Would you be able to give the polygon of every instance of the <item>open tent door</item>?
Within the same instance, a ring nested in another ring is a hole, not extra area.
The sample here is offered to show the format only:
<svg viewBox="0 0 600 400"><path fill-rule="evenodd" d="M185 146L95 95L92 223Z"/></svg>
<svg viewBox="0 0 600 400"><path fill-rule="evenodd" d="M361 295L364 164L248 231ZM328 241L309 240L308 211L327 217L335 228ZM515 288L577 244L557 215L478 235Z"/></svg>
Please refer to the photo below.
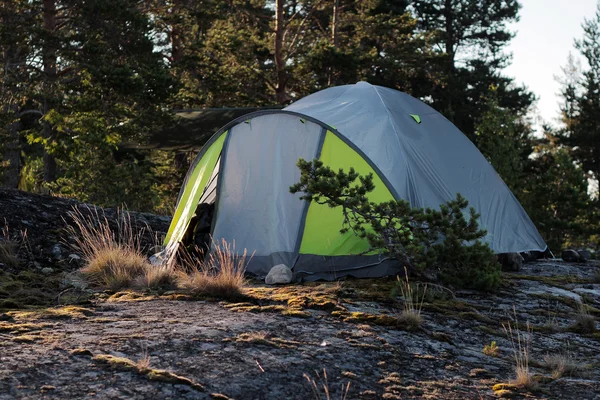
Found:
<svg viewBox="0 0 600 400"><path fill-rule="evenodd" d="M187 233L190 226L195 227L196 223L192 224L198 210L200 204L205 204L214 206L216 195L216 187L222 150L227 133L226 131L211 143L207 145L206 150L200 153L197 157L189 171L181 190L179 200L168 232L163 243L166 247L165 254L168 264L171 264L177 251L179 245Z"/></svg>

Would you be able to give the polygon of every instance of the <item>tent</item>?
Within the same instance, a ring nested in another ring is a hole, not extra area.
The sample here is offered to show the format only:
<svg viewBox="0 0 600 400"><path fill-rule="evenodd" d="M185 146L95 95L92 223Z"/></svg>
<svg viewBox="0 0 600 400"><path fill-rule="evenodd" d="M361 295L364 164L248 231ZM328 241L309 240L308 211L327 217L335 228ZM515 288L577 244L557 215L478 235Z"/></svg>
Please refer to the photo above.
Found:
<svg viewBox="0 0 600 400"><path fill-rule="evenodd" d="M365 254L369 243L351 233L340 234L343 219L342 210L299 200L299 194L291 194L288 187L299 181L300 172L296 165L298 159L318 159L335 170L353 168L361 174L373 173L376 187L370 195L372 202L404 198L414 207L436 207L461 193L481 215L479 224L489 232L484 239L496 253L546 250L546 245L521 205L482 154L451 122L426 104L404 93L391 89L362 82L356 84L328 88L299 100L282 110L259 111L235 119L213 135L193 162L183 184L172 222L165 240L167 254L173 254L189 227L199 204L215 207L212 219L207 229L217 243L223 239L234 243L239 252L245 249L254 254L247 268L248 273L264 277L274 265L283 263L291 268L295 274L309 280L330 279L347 275L358 277L376 277L397 273L398 264L383 254Z"/></svg>

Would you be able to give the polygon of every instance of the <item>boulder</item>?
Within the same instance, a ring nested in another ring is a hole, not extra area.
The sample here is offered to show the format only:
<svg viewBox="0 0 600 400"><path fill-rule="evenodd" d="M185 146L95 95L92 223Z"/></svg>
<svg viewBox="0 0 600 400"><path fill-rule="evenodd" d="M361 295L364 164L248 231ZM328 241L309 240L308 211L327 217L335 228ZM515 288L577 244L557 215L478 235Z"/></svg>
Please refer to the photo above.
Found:
<svg viewBox="0 0 600 400"><path fill-rule="evenodd" d="M507 271L520 271L524 258L518 253L502 253L498 255L498 260L502 266L502 270Z"/></svg>
<svg viewBox="0 0 600 400"><path fill-rule="evenodd" d="M592 254L590 250L586 249L580 249L576 251L583 260L584 261L590 260Z"/></svg>
<svg viewBox="0 0 600 400"><path fill-rule="evenodd" d="M286 284L291 282L293 277L293 273L292 273L291 269L284 264L278 264L271 269L265 279L265 283L270 285L279 284Z"/></svg>
<svg viewBox="0 0 600 400"><path fill-rule="evenodd" d="M567 249L562 251L562 255L561 256L564 261L569 262L584 262L585 260L578 252L572 249Z"/></svg>

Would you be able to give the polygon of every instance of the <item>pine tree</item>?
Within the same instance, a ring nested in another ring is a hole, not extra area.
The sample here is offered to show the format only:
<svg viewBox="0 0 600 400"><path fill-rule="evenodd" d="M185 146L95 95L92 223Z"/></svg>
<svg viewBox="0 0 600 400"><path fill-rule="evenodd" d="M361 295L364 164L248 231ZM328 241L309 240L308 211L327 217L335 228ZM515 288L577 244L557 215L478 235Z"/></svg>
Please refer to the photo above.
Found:
<svg viewBox="0 0 600 400"><path fill-rule="evenodd" d="M559 134L561 144L567 147L572 156L595 181L600 180L600 2L597 11L594 17L590 19L585 19L583 25L584 35L581 40L576 41L575 47L585 59L586 65L581 76L567 76L562 92L564 103L562 108L563 120L565 124L565 130ZM570 61L566 71L572 70L573 61Z"/></svg>
<svg viewBox="0 0 600 400"><path fill-rule="evenodd" d="M430 89L433 107L446 116L472 140L475 140L475 127L486 110L486 98L490 87L496 87L498 102L500 107L519 113L529 107L533 100L533 95L523 88L514 85L513 80L502 75L501 71L506 65L510 57L502 51L513 36L506 25L517 20L520 6L517 0L413 0L411 3L418 21L419 29L434 36L435 45L442 53L438 63L431 66L434 71Z"/></svg>

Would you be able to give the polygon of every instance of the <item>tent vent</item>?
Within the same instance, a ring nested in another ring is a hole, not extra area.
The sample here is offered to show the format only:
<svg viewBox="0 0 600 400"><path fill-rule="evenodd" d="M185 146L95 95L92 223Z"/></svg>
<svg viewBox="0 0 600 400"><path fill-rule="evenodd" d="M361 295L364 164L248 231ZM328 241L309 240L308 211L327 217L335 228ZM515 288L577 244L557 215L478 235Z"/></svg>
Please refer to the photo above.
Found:
<svg viewBox="0 0 600 400"><path fill-rule="evenodd" d="M415 114L408 114L419 124L421 123L421 119L419 115Z"/></svg>

